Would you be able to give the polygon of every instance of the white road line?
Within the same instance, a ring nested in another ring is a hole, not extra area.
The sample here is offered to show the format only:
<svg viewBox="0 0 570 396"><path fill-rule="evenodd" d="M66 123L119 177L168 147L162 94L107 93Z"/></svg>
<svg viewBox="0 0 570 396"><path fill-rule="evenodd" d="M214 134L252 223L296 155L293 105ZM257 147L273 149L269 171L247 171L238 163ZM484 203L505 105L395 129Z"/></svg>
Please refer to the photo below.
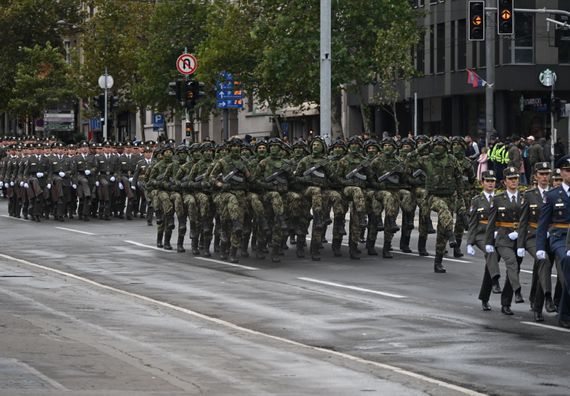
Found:
<svg viewBox="0 0 570 396"><path fill-rule="evenodd" d="M531 274L533 274L533 272L529 270L525 270L521 269L520 272ZM551 277L556 278L557 278L557 275L555 274L551 274Z"/></svg>
<svg viewBox="0 0 570 396"><path fill-rule="evenodd" d="M418 257L423 257L428 259L432 259L435 257L433 256L420 256L416 253L409 253L398 251L391 251L394 253L411 256ZM474 263L473 262L465 260L454 259L445 257L443 257L443 260L454 262L470 264Z"/></svg>
<svg viewBox="0 0 570 396"><path fill-rule="evenodd" d="M235 267L244 269L249 270L259 270L259 268L252 267L238 264L230 263L224 261L213 259L201 257L192 257L195 259L211 262L223 265Z"/></svg>
<svg viewBox="0 0 570 396"><path fill-rule="evenodd" d="M159 251L164 252L171 253L176 252L173 250L166 250L162 248L159 248L155 246L148 245L133 241L127 240L124 241L124 242L138 246L142 247Z"/></svg>
<svg viewBox="0 0 570 396"><path fill-rule="evenodd" d="M57 229L73 232L82 234L89 235L93 236L97 234L95 234L90 232L82 231L74 229L62 227L54 227Z"/></svg>
<svg viewBox="0 0 570 396"><path fill-rule="evenodd" d="M544 328L545 328L557 331L570 333L570 329L554 326L542 324L541 323L531 322L521 321L522 325L523 324Z"/></svg>
<svg viewBox="0 0 570 396"><path fill-rule="evenodd" d="M27 222L31 221L26 219L14 217L6 215L1 215L1 217L2 217L10 219L22 221Z"/></svg>
<svg viewBox="0 0 570 396"><path fill-rule="evenodd" d="M374 294L381 295L387 297L395 298L400 299L406 298L406 296L399 295L390 293L367 289L355 286L346 285L332 282L324 281L319 280L311 278L300 277L296 278L303 281L315 283L330 286L342 288L356 291Z"/></svg>
<svg viewBox="0 0 570 396"><path fill-rule="evenodd" d="M332 355L341 358L374 367L390 371L410 377L470 396L485 396L485 394L453 384L394 366L357 357L349 354L309 345L285 338L253 330L219 319L215 318L175 305L148 297L112 287L83 277L27 261L0 253L0 257L9 260L67 277L107 290L126 296L180 312L211 323L245 333L266 338L305 349L320 352L328 356Z"/></svg>

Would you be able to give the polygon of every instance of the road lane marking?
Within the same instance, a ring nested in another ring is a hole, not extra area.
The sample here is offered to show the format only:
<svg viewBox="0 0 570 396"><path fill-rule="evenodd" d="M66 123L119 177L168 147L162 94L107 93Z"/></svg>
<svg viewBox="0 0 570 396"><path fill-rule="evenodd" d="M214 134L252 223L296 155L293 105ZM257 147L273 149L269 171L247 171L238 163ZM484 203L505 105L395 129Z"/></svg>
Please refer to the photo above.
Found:
<svg viewBox="0 0 570 396"><path fill-rule="evenodd" d="M31 221L23 218L14 217L7 215L2 215L0 216L6 218L10 219L22 221L27 222Z"/></svg>
<svg viewBox="0 0 570 396"><path fill-rule="evenodd" d="M257 331L237 325L233 323L199 313L195 311L145 296L112 287L77 275L34 263L8 255L0 254L0 257L5 259L10 260L42 270L55 273L59 275L77 280L81 282L126 296L186 314L193 317L227 328L248 334L262 337L297 347L313 351L322 353L327 356L333 355L333 356L366 365L390 371L451 390L467 395L474 396L486 396L485 394L457 385L387 364L365 359L345 353L319 347L313 346L289 339Z"/></svg>
<svg viewBox="0 0 570 396"><path fill-rule="evenodd" d="M147 248L163 252L172 253L176 252L173 250L166 250L162 248L159 248L155 246L148 245L133 241L127 240L124 241L124 242L135 245L141 247Z"/></svg>
<svg viewBox="0 0 570 396"><path fill-rule="evenodd" d="M201 257L192 257L195 259L211 262L223 265L235 267L244 269L249 270L259 270L259 268L252 267L238 264L230 263L224 261L213 259Z"/></svg>
<svg viewBox="0 0 570 396"><path fill-rule="evenodd" d="M398 295L396 294L367 289L355 286L346 285L332 282L324 281L319 280L311 278L300 277L296 278L303 281L315 283L330 286L347 289L362 292L380 295L387 297L395 298L400 299L406 298L406 296Z"/></svg>
<svg viewBox="0 0 570 396"><path fill-rule="evenodd" d="M545 328L553 330L562 332L566 332L570 333L570 329L554 326L539 323L531 322L521 321L522 324L525 324L538 327Z"/></svg>
<svg viewBox="0 0 570 396"><path fill-rule="evenodd" d="M63 227L54 227L57 229L83 234L92 236L96 235L96 234L89 232L79 230Z"/></svg>
<svg viewBox="0 0 570 396"><path fill-rule="evenodd" d="M531 274L533 274L533 272L529 270L525 270L521 269L520 272ZM557 278L557 275L555 274L551 274L551 277L556 278Z"/></svg>

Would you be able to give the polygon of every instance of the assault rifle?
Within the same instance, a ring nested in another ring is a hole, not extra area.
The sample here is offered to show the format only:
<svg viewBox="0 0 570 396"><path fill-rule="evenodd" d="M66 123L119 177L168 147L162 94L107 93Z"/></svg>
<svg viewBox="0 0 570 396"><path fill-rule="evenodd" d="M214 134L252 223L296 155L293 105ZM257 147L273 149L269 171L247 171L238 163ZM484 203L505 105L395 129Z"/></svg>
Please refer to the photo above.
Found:
<svg viewBox="0 0 570 396"><path fill-rule="evenodd" d="M234 169L226 175L222 177L222 181L223 183L227 183L231 181L234 181L238 183L242 183L244 182L244 178L240 176L238 176L239 172L239 170L238 169Z"/></svg>
<svg viewBox="0 0 570 396"><path fill-rule="evenodd" d="M207 175L207 173L203 173L205 174L198 175L195 179L194 182L201 182Z"/></svg>
<svg viewBox="0 0 570 396"><path fill-rule="evenodd" d="M427 176L425 172L421 169L418 169L414 171L412 175L415 179L416 178L420 176L422 176L426 177Z"/></svg>
<svg viewBox="0 0 570 396"><path fill-rule="evenodd" d="M286 184L287 182L288 181L284 178L280 176L286 171L282 169L277 171L265 178L265 182L269 183L273 183L274 182L278 184Z"/></svg>
<svg viewBox="0 0 570 396"><path fill-rule="evenodd" d="M325 174L324 173L319 171L324 165L325 164L318 164L314 166L313 166L305 171L303 174L303 176L308 176L312 175L319 178L325 178Z"/></svg>
<svg viewBox="0 0 570 396"><path fill-rule="evenodd" d="M403 164L398 164L396 167L380 176L378 179L378 182L381 183L385 181L388 181L393 184L399 184L400 180L399 173L401 173Z"/></svg>
<svg viewBox="0 0 570 396"><path fill-rule="evenodd" d="M365 181L367 180L367 176L359 172L361 172L361 171L369 166L371 162L370 160L369 160L362 163L356 168L351 171L347 174L346 173L345 177L347 180L351 179L354 177L358 178L360 180Z"/></svg>

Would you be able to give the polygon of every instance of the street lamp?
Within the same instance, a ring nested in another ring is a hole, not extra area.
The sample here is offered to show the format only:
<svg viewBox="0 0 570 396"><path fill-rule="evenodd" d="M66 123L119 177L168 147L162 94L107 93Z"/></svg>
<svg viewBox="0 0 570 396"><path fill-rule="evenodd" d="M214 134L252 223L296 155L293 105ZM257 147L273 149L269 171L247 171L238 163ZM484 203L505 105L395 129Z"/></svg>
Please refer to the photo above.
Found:
<svg viewBox="0 0 570 396"><path fill-rule="evenodd" d="M101 89L104 89L104 107L103 140L107 140L107 136L108 105L108 90L112 88L114 83L112 76L108 74L106 67L105 69L105 73L99 77L98 82Z"/></svg>

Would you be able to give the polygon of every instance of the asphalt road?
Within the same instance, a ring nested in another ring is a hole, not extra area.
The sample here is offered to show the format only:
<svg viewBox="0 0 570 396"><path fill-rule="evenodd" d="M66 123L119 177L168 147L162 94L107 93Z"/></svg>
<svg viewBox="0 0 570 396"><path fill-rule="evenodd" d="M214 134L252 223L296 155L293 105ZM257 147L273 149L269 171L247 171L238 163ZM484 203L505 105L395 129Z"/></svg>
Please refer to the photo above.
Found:
<svg viewBox="0 0 570 396"><path fill-rule="evenodd" d="M322 261L298 260L290 249L280 264L243 258L238 266L219 261L154 248L155 232L144 220L82 223L78 221L35 223L7 217L6 203L0 200L0 395L152 395L341 395L374 394L390 395L441 394L569 395L570 333L556 325L556 317L545 313L546 322L537 327L527 304L513 305L514 317L501 315L499 295L492 295L492 312L482 312L477 297L484 266L482 256L444 260L448 274L433 274L433 259L396 252L393 260L365 256L358 262L344 258L334 258L327 244ZM521 276L525 299L529 292L531 260L525 259ZM427 244L433 252L434 235Z"/></svg>

